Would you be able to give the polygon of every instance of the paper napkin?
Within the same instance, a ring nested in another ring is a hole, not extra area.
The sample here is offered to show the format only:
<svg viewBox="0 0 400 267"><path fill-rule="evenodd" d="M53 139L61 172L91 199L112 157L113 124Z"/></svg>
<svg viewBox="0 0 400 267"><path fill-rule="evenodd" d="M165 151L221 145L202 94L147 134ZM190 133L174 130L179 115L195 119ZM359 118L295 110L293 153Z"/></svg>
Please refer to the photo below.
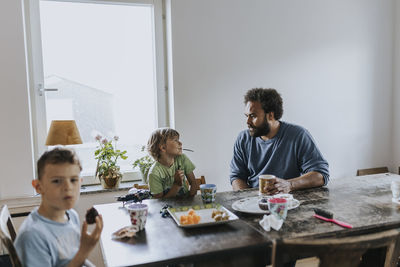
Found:
<svg viewBox="0 0 400 267"><path fill-rule="evenodd" d="M258 222L265 231L270 231L271 229L271 228L277 231L279 231L283 224L284 220L280 219L273 215L264 215L262 219Z"/></svg>

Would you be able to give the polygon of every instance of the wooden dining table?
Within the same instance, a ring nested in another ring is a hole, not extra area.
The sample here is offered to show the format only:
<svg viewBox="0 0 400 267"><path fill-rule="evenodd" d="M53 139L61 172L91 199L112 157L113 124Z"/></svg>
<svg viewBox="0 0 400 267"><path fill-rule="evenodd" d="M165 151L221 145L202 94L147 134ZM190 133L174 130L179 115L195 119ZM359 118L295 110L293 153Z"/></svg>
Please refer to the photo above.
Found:
<svg viewBox="0 0 400 267"><path fill-rule="evenodd" d="M242 220L236 220L229 223L195 228L184 228L178 227L174 220L169 217L165 218L161 216L160 211L167 201L150 199L142 201L149 207L145 229L136 233L133 238L118 240L112 239L112 233L123 227L131 224L129 215L126 209L119 203L96 205L94 206L103 217L104 225L100 240L105 266L166 266L170 264L185 263L194 263L198 266L264 266L269 259L265 252L271 244L268 237L262 235L256 230ZM200 195L188 200L167 202L175 207L186 205L202 205Z"/></svg>
<svg viewBox="0 0 400 267"><path fill-rule="evenodd" d="M327 186L293 192L293 197L299 201L300 205L296 208L288 211L287 217L282 227L279 231L272 230L267 232L258 224L264 214L251 214L234 210L231 205L236 201L245 198L258 196L258 190L252 189L237 191L219 192L216 197L216 201L237 215L240 219L224 224L187 229L179 227L171 217L163 218L160 214L160 210L166 203L174 207L198 205L202 204L200 196L184 199L159 200L153 199L143 201L150 207L145 230L137 233L135 237L124 240L113 240L110 235L120 228L130 224L129 215L121 203L104 204L95 206L102 215L104 222L104 227L101 238L101 246L106 266L165 266L169 264L184 263L193 263L197 266L213 266L226 264L228 266L264 266L270 261L271 247L274 240L283 239L341 237L371 233L400 227L400 204L392 202L392 196L390 186L392 180L400 181L400 175L386 173L382 174L332 179ZM333 213L335 219L343 221L352 225L352 229L344 228L337 225L314 218L314 208L324 209Z"/></svg>

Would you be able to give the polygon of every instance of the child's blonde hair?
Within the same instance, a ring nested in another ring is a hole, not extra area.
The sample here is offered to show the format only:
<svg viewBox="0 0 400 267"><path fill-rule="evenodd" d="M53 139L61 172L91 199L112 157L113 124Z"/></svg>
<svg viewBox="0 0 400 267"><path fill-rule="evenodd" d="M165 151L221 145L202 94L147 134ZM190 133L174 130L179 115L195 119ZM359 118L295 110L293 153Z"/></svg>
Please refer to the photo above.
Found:
<svg viewBox="0 0 400 267"><path fill-rule="evenodd" d="M167 139L172 138L177 136L179 139L179 134L176 130L169 128L165 127L167 128L159 128L154 131L153 132L150 137L147 144L147 148L148 152L156 161L159 160L160 156L161 156L160 152L160 146L166 144Z"/></svg>

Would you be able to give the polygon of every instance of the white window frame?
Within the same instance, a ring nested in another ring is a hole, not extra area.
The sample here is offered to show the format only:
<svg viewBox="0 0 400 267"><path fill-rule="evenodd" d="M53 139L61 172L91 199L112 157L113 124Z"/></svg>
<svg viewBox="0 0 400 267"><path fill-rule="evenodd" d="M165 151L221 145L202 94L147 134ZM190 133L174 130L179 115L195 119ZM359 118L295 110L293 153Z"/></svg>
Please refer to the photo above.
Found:
<svg viewBox="0 0 400 267"><path fill-rule="evenodd" d="M30 89L31 115L33 135L34 159L35 163L47 148L44 144L47 136L46 121L45 92L42 91L44 82L42 54L41 36L40 15L39 0L24 0L24 5L27 53L28 57L28 73ZM170 105L171 101L168 90L167 69L166 45L165 4L163 0L44 0L46 1L80 3L96 3L116 5L138 5L153 6L153 20L154 44L153 51L154 55L155 73L154 81L156 86L156 119L159 127L166 127L170 125L170 114L174 114L170 111ZM132 173L125 173L123 180L138 180L140 177L139 173L132 170ZM84 177L84 184L96 183L94 177Z"/></svg>

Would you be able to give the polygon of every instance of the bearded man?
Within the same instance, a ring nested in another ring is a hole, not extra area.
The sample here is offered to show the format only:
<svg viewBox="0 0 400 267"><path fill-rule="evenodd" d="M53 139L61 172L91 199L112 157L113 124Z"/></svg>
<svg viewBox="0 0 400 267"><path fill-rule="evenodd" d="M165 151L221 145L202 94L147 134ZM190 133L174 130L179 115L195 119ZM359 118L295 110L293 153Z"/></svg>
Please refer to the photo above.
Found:
<svg viewBox="0 0 400 267"><path fill-rule="evenodd" d="M248 91L244 97L245 109L245 115L247 119L248 130L241 131L235 143L233 157L230 166L230 181L234 191L251 187L258 187L259 175L266 174L276 175L274 185L264 189L268 194L287 193L296 190L326 185L329 180L329 168L328 163L323 157L309 132L302 127L282 121L283 107L281 95L274 89L255 88Z"/></svg>

